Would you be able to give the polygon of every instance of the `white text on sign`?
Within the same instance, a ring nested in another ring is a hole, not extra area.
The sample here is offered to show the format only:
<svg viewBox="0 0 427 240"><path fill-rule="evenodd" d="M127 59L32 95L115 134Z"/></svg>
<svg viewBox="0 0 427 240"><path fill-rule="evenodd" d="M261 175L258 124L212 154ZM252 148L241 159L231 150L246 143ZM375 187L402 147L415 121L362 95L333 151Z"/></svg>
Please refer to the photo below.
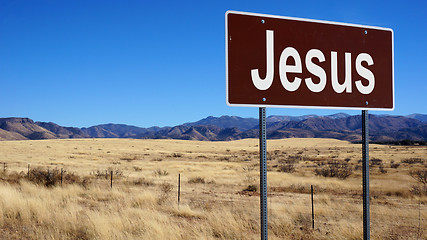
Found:
<svg viewBox="0 0 427 240"><path fill-rule="evenodd" d="M286 47L281 54L279 62L279 74L282 85L286 90L292 92L297 90L301 86L302 79L295 76L292 82L287 78L287 73L302 73L302 64L299 52L294 47ZM260 78L258 69L252 69L251 72L252 81L255 87L260 90L268 90L272 84L274 76L274 31L268 29L266 32L266 77L263 79ZM325 70L320 66L315 64L312 59L316 58L320 62L325 62L325 56L322 51L315 49L311 49L306 53L305 60L305 65L308 71L313 75L319 78L319 83L314 83L311 77L305 78L304 81L309 90L316 93L324 90L327 82L327 78ZM338 71L337 52L331 51L331 74L330 78L333 90L337 93L352 93L352 74L351 53L345 52L345 78L342 84L338 82ZM375 77L372 71L362 65L363 61L369 66L374 64L372 57L367 53L361 53L356 56L355 67L356 71L360 76L368 81L368 85L363 85L361 79L355 80L355 85L358 91L363 94L370 94L373 90L375 86ZM288 58L293 58L295 65L289 65L287 63Z"/></svg>

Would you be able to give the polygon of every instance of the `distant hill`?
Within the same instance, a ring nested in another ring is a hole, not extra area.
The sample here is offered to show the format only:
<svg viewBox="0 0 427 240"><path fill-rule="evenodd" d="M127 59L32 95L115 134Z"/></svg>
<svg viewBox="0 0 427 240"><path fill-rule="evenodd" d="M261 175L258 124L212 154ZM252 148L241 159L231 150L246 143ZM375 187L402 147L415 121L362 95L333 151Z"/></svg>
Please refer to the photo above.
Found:
<svg viewBox="0 0 427 240"><path fill-rule="evenodd" d="M272 122L291 121L300 121L305 120L311 118L317 118L321 116L316 115L312 115L294 116L283 116L271 115L273 116L269 116L266 120L268 122ZM345 118L350 116L350 115L343 113L338 113L336 114L325 116L326 117L334 119Z"/></svg>
<svg viewBox="0 0 427 240"><path fill-rule="evenodd" d="M350 117L334 119L327 117L310 118L300 121L279 122L269 125L268 126L267 133L271 133L271 138L298 137L332 138L351 141L357 141L361 140L361 130L362 124L360 116L348 116ZM378 117L374 115L369 115L369 128L370 138L372 141L399 140L407 139L416 140L423 140L427 139L427 135L419 134L415 133L417 128L423 126L424 124L417 120L399 116ZM396 135L395 131L404 131L408 133L406 137Z"/></svg>
<svg viewBox="0 0 427 240"><path fill-rule="evenodd" d="M56 136L53 138L87 138L91 136L80 129L73 127L63 127L51 122L45 123L47 122L36 122L35 124L49 131Z"/></svg>
<svg viewBox="0 0 427 240"><path fill-rule="evenodd" d="M0 130L0 140L26 140L27 138L18 133L5 130L1 129Z"/></svg>
<svg viewBox="0 0 427 240"><path fill-rule="evenodd" d="M143 128L122 124L103 124L86 128L64 127L51 122L35 122L28 118L0 118L0 140L52 139L61 138L125 138L148 139L177 139L211 141L233 140L258 137L258 119L233 116L227 116L215 117L211 116L201 120L172 127L159 127ZM302 138L331 138L352 141L361 141L361 119L360 115L353 116L342 113L326 116L309 115L299 116L268 116L267 121L267 135L269 139L291 138L295 137ZM370 140L379 142L408 140L417 141L427 141L427 122L423 120L426 115L418 114L414 114L407 116L369 115L369 128Z"/></svg>
<svg viewBox="0 0 427 240"><path fill-rule="evenodd" d="M411 118L416 119L423 122L427 122L427 114L413 114L409 115L406 117Z"/></svg>
<svg viewBox="0 0 427 240"><path fill-rule="evenodd" d="M1 136L2 138L10 140L36 139L52 139L56 138L55 134L46 129L35 124L34 121L28 118L0 118L0 129L2 129Z"/></svg>
<svg viewBox="0 0 427 240"><path fill-rule="evenodd" d="M95 137L102 137L101 135L104 134L108 135L107 137L129 138L135 138L142 134L146 134L159 131L160 129L159 127L143 128L138 127L129 125L121 124L116 124L110 123L108 124L104 124L95 126L88 128L83 128L82 130L86 132L92 132L92 134L89 134L90 136ZM93 133L100 131L101 130L105 131L100 135L101 136L97 136Z"/></svg>
<svg viewBox="0 0 427 240"><path fill-rule="evenodd" d="M182 124L185 126L192 126L209 125L213 125L222 128L231 128L235 127L242 131L251 129L252 128L257 124L258 124L258 119L252 118L245 118L234 116L226 116L216 117L210 116L208 117L203 119L196 122Z"/></svg>

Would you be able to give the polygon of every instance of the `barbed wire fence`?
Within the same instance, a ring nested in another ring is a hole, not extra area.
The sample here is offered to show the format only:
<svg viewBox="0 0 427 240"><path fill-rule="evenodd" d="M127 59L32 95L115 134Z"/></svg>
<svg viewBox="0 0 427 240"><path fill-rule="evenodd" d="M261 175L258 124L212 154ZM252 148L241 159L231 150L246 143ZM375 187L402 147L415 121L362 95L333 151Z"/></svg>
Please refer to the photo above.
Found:
<svg viewBox="0 0 427 240"><path fill-rule="evenodd" d="M422 232L427 232L427 208L426 204L420 201L417 204L413 198L413 203L402 203L401 199L388 197L387 201L390 206L399 206L405 209L406 215L401 212L393 214L381 212L377 210L378 206L384 206L379 203L372 202L371 207L371 227L384 226L411 229L417 232L417 236L421 236ZM330 203L319 203L319 196L327 196L328 192L323 192L318 194L314 194L314 221L316 226L332 226L338 221L350 218L358 218L362 221L362 205L360 204L360 210L350 209L344 208L349 204L362 203L361 196L339 196L335 195L329 198ZM62 174L73 172L73 168L69 166L56 165L48 166L45 164L40 164L17 162L1 162L0 165L3 169L0 172L0 182L3 176L10 173L19 174L24 177L30 178L31 170L36 169L42 169L46 170L48 174L61 173L61 187L62 185ZM306 199L303 204L294 202L285 202L288 206L284 212L275 212L273 205L283 204L283 196L269 189L269 205L270 218L277 214L291 214L295 216L302 215L310 219L313 213L310 198L310 191L304 192L299 192L298 194L306 195ZM207 203L211 201L233 204L237 202L250 202L255 204L260 200L256 197L243 197L237 193L233 192L227 193L232 197L224 197L216 196L211 200L199 196L195 196L193 191L182 186L180 182L174 183L174 185L179 184L179 195L181 203L185 197L190 198L198 197L197 201ZM113 188L113 170L108 169L82 173L76 173L83 175L91 175L101 180L105 178L106 183L105 187ZM120 170L116 170L118 175L123 174ZM178 181L182 181L182 174L180 176Z"/></svg>

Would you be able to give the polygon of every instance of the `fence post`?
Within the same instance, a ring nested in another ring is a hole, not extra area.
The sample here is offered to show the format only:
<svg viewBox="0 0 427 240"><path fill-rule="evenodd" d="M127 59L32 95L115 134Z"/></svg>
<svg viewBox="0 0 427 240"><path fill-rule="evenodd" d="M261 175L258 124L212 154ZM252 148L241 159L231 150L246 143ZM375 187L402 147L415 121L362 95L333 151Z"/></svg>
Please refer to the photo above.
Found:
<svg viewBox="0 0 427 240"><path fill-rule="evenodd" d="M419 221L417 233L417 240L420 237L421 233L421 197L419 200L418 209L419 207L418 221Z"/></svg>
<svg viewBox="0 0 427 240"><path fill-rule="evenodd" d="M63 168L61 168L61 186L62 188L63 180Z"/></svg>
<svg viewBox="0 0 427 240"><path fill-rule="evenodd" d="M313 193L313 185L311 185L311 200L312 216L312 227L314 230L314 208Z"/></svg>
<svg viewBox="0 0 427 240"><path fill-rule="evenodd" d="M49 184L51 180L53 180L51 177L50 173L50 169L48 167L47 171L46 184ZM54 181L52 181L53 183L54 186Z"/></svg>
<svg viewBox="0 0 427 240"><path fill-rule="evenodd" d="M113 171L111 171L111 177L110 184L110 188L112 188L113 184Z"/></svg>
<svg viewBox="0 0 427 240"><path fill-rule="evenodd" d="M179 173L178 180L178 207L179 209L180 201L180 175Z"/></svg>
<svg viewBox="0 0 427 240"><path fill-rule="evenodd" d="M28 164L28 168L27 177L29 180L30 176L30 164Z"/></svg>
<svg viewBox="0 0 427 240"><path fill-rule="evenodd" d="M4 162L4 172L6 172L6 162Z"/></svg>

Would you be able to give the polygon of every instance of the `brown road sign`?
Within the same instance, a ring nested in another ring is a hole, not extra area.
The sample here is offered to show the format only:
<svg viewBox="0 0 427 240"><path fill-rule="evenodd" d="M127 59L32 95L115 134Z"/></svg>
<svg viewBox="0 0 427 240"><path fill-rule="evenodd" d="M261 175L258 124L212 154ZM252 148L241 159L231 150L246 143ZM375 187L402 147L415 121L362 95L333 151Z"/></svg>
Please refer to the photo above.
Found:
<svg viewBox="0 0 427 240"><path fill-rule="evenodd" d="M269 15L227 11L226 16L226 87L227 102L230 106L283 107L310 108L329 108L379 110L394 110L393 35L393 30L386 28L293 18Z"/></svg>

